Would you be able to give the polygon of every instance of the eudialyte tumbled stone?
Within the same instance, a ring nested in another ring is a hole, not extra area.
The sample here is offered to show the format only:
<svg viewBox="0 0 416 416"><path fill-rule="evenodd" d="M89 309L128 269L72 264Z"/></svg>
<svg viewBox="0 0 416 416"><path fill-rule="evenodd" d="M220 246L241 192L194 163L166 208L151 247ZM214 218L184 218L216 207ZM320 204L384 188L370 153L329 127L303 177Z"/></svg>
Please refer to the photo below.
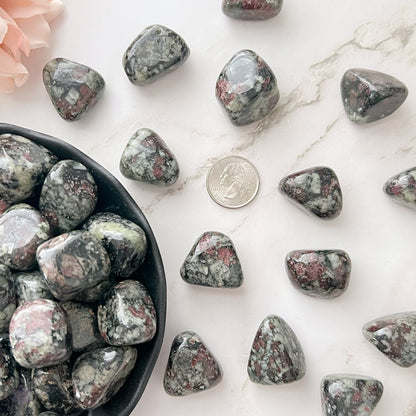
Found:
<svg viewBox="0 0 416 416"><path fill-rule="evenodd" d="M140 266L143 262L145 258L147 250L147 243L146 236L142 228L133 222L116 214L109 212L102 212L91 216L83 227L100 239L105 248L108 252L111 264L111 270L115 275L126 278L131 276Z"/></svg>
<svg viewBox="0 0 416 416"><path fill-rule="evenodd" d="M37 251L37 258L39 266L53 295L58 299L63 300L69 300L81 294L83 290L87 289L99 284L109 276L110 272L110 261L107 253L102 245L100 240L87 231L73 231L69 233L62 234L47 241L40 246Z"/></svg>
<svg viewBox="0 0 416 416"><path fill-rule="evenodd" d="M73 396L73 389L71 375L71 371L69 363L65 362L56 366L35 369L32 374L32 379L35 393L44 407L50 411L54 411L62 415L69 415L74 416L83 412L83 409L78 407Z"/></svg>
<svg viewBox="0 0 416 416"><path fill-rule="evenodd" d="M78 162L73 160L62 160L53 167L45 179L41 192L39 203L39 208L41 212L47 219L55 232L59 233L72 230L87 218L93 211L96 205L98 197L97 190L97 186L93 177L90 172L85 166Z"/></svg>
<svg viewBox="0 0 416 416"><path fill-rule="evenodd" d="M364 69L355 68L347 71L344 75L341 82L341 94L345 110L350 120L360 124L372 122L383 118L390 115L400 107L405 100L408 94L407 88L401 81L391 76L381 72Z"/></svg>
<svg viewBox="0 0 416 416"><path fill-rule="evenodd" d="M363 333L366 339L374 345L391 360L402 367L410 367L416 363L416 312L403 312L382 317L367 323L363 328Z"/></svg>
<svg viewBox="0 0 416 416"><path fill-rule="evenodd" d="M38 415L40 416L59 416L59 414L55 412L51 411L45 411L47 412L43 412Z"/></svg>
<svg viewBox="0 0 416 416"><path fill-rule="evenodd" d="M101 95L105 85L103 77L97 72L87 66L62 58L55 58L47 63L43 70L43 82L53 104L59 115L64 119L70 121L74 121L80 118L95 105L98 99Z"/></svg>
<svg viewBox="0 0 416 416"><path fill-rule="evenodd" d="M78 302L67 301L65 302L61 302L61 307L66 311L68 322L72 331L72 347L74 352L84 352L105 346L105 343L99 332L97 318L95 311L93 308Z"/></svg>
<svg viewBox="0 0 416 416"><path fill-rule="evenodd" d="M181 268L180 272L182 279L188 283L198 285L214 287L235 288L240 287L243 281L243 272L233 244L229 237L219 232L205 232L195 243L185 260Z"/></svg>
<svg viewBox="0 0 416 416"><path fill-rule="evenodd" d="M151 298L146 289L140 282L133 280L125 280L114 286L106 295L103 304L99 306L97 311L99 331L106 342L112 345L131 345L146 342L152 339L156 332L156 312Z"/></svg>
<svg viewBox="0 0 416 416"><path fill-rule="evenodd" d="M151 130L146 128L140 129L131 137L124 150L120 160L120 171L127 178L152 184L162 186L169 186L173 184L177 181L179 174L179 167L176 158L158 134Z"/></svg>
<svg viewBox="0 0 416 416"><path fill-rule="evenodd" d="M372 414L382 395L383 391L383 386L381 382L371 377L358 375L334 374L324 377L321 383L321 398L323 413L324 416L368 416Z"/></svg>
<svg viewBox="0 0 416 416"><path fill-rule="evenodd" d="M298 339L293 331L287 323L281 318L275 315L270 315L262 321L256 334L253 342L249 358L247 371L251 382L267 385L274 385L291 383L300 379L305 375L305 360L303 351Z"/></svg>
<svg viewBox="0 0 416 416"><path fill-rule="evenodd" d="M18 388L6 399L0 401L0 415L9 416L39 416L42 410L42 406L34 391L33 384L30 371L26 369L20 368L19 383Z"/></svg>
<svg viewBox="0 0 416 416"><path fill-rule="evenodd" d="M338 216L342 209L342 193L338 179L334 171L327 167L315 167L294 173L282 179L279 185L279 190L292 201L296 203L307 212L312 214L322 219L332 219Z"/></svg>
<svg viewBox="0 0 416 416"><path fill-rule="evenodd" d="M390 196L394 200L400 204L411 208L416 209L416 167L414 167L398 174L388 179L383 188L386 194Z"/></svg>
<svg viewBox="0 0 416 416"><path fill-rule="evenodd" d="M282 8L283 0L223 0L222 7L223 13L232 18L244 20L263 20L271 18L279 14Z"/></svg>
<svg viewBox="0 0 416 416"><path fill-rule="evenodd" d="M40 300L30 301L25 303L16 310L12 317L10 324L10 342L15 360L22 366L28 368L34 368L50 366L63 362L68 359L72 351L71 344L71 335L67 320L66 314L59 304L51 300L45 299L38 299Z"/></svg>
<svg viewBox="0 0 416 416"><path fill-rule="evenodd" d="M203 391L208 389L218 384L222 377L222 373L219 364L196 333L190 331L186 331L177 335L173 341L164 378L164 387L166 392L173 396L182 396Z"/></svg>
<svg viewBox="0 0 416 416"><path fill-rule="evenodd" d="M347 253L342 250L293 250L286 257L286 264L289 277L293 285L303 293L313 297L332 299L340 295L346 290L348 286L351 268L351 262Z"/></svg>
<svg viewBox="0 0 416 416"><path fill-rule="evenodd" d="M21 203L13 206L6 211L0 218L0 262L15 270L28 270L36 267L36 251L38 246L50 238L50 227L48 222L36 209L29 205Z"/></svg>
<svg viewBox="0 0 416 416"><path fill-rule="evenodd" d="M9 338L7 334L0 334L0 402L12 394L17 388L19 384L19 375L16 364L13 358L10 348Z"/></svg>
<svg viewBox="0 0 416 416"><path fill-rule="evenodd" d="M130 347L105 347L90 352L86 352L77 359L74 365L72 373L72 378L75 398L79 406L85 409L93 409L109 401L118 391L122 386L133 368L135 364L137 356L137 349Z"/></svg>
<svg viewBox="0 0 416 416"><path fill-rule="evenodd" d="M16 290L13 278L9 269L4 265L0 264L0 333L4 332L8 332L10 320L16 308Z"/></svg>
<svg viewBox="0 0 416 416"><path fill-rule="evenodd" d="M32 271L34 272L18 273L13 275L15 283L16 295L17 301L17 305L19 306L28 301L40 299L46 299L55 300L50 290L42 273L38 271Z"/></svg>
<svg viewBox="0 0 416 416"><path fill-rule="evenodd" d="M250 50L243 50L236 53L225 66L218 78L216 85L216 96L218 100L234 125L241 126L257 121L265 117L273 110L277 103L280 96L275 75L270 68L262 58L254 52Z"/></svg>
<svg viewBox="0 0 416 416"><path fill-rule="evenodd" d="M26 138L15 134L2 134L0 137L0 209L2 210L11 203L20 202L30 197L37 188L43 181L49 171L58 160L50 151L42 146L37 144Z"/></svg>
<svg viewBox="0 0 416 416"><path fill-rule="evenodd" d="M190 53L189 49L184 40L176 33L168 28L161 25L152 25L143 30L127 49L123 57L123 66L127 76L132 83L138 85L150 84L166 74L175 70L185 62Z"/></svg>
<svg viewBox="0 0 416 416"><path fill-rule="evenodd" d="M85 289L72 299L76 301L89 303L101 301L110 288L116 284L116 280L114 275L110 274L109 276L100 283L92 287Z"/></svg>

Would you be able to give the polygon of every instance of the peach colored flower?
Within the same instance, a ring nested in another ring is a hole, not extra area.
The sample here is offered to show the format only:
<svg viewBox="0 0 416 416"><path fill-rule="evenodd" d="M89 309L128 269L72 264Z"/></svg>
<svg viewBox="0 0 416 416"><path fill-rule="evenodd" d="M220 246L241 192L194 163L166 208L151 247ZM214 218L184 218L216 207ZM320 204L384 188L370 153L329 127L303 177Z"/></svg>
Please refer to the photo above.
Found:
<svg viewBox="0 0 416 416"><path fill-rule="evenodd" d="M29 74L26 68L21 62L21 52L29 56L31 49L49 46L50 33L49 22L57 16L62 11L63 5L61 0L0 0L0 92L9 93L24 83L28 78Z"/></svg>

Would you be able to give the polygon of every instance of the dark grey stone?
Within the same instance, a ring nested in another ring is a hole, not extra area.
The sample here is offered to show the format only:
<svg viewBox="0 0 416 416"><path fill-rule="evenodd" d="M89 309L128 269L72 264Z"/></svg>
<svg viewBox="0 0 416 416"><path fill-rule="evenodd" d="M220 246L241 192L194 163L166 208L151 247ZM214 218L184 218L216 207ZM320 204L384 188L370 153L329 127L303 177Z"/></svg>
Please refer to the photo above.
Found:
<svg viewBox="0 0 416 416"><path fill-rule="evenodd" d="M10 320L16 308L16 289L13 278L9 269L4 265L0 264L0 333L7 332L9 331L9 326Z"/></svg>
<svg viewBox="0 0 416 416"><path fill-rule="evenodd" d="M19 374L17 368L16 362L13 358L10 347L9 338L7 334L0 334L0 401L4 400L12 394L18 388L19 382Z"/></svg>
<svg viewBox="0 0 416 416"><path fill-rule="evenodd" d="M283 4L283 0L223 0L222 5L222 11L229 17L244 20L265 20L274 17L280 13Z"/></svg>
<svg viewBox="0 0 416 416"><path fill-rule="evenodd" d="M400 204L411 208L416 209L416 167L413 167L394 176L388 179L383 188L386 194L392 198L395 201Z"/></svg>
<svg viewBox="0 0 416 416"><path fill-rule="evenodd" d="M55 299L50 290L43 275L40 271L34 271L30 272L22 273L17 273L13 275L15 283L17 301L17 305L19 306L28 301L40 299L46 299L55 300Z"/></svg>

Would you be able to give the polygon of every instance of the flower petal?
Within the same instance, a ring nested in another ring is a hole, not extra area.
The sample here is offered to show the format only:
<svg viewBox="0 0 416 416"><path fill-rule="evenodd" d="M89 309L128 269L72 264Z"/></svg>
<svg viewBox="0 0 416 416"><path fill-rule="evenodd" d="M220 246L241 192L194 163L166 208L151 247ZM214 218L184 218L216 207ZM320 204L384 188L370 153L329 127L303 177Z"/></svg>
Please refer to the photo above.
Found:
<svg viewBox="0 0 416 416"><path fill-rule="evenodd" d="M0 92L7 93L12 92L15 86L18 87L27 81L29 74L27 70L24 65L17 61L8 53L0 45Z"/></svg>
<svg viewBox="0 0 416 416"><path fill-rule="evenodd" d="M16 23L25 35L29 41L30 49L34 49L42 47L48 47L50 39L50 30L49 25L42 15L37 15L30 18L24 19L16 19Z"/></svg>
<svg viewBox="0 0 416 416"><path fill-rule="evenodd" d="M12 19L4 9L0 7L0 19L1 23L0 28L0 42L5 48L10 50L16 60L20 60L20 49L27 55L29 55L30 51L29 41L13 19Z"/></svg>
<svg viewBox="0 0 416 416"><path fill-rule="evenodd" d="M16 19L23 19L31 17L39 14L44 15L45 19L49 22L54 18L61 12L63 8L63 4L61 0L1 0L2 7L8 12L10 16Z"/></svg>

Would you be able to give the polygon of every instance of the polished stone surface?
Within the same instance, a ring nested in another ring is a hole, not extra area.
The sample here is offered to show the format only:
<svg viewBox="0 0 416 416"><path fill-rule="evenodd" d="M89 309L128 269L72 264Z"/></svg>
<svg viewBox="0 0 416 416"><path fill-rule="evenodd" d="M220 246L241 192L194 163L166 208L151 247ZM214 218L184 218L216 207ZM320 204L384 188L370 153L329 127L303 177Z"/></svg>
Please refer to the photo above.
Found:
<svg viewBox="0 0 416 416"><path fill-rule="evenodd" d="M222 11L229 17L244 20L263 20L271 18L279 14L283 4L283 0L223 0L222 5Z"/></svg>
<svg viewBox="0 0 416 416"><path fill-rule="evenodd" d="M341 95L345 110L351 121L361 124L373 122L388 116L398 109L406 99L408 94L408 89L403 83L393 76L377 71L365 69L355 68L347 71L344 75L341 82Z"/></svg>
<svg viewBox="0 0 416 416"><path fill-rule="evenodd" d="M7 266L0 264L0 333L4 332L8 332L10 320L16 308L16 289L15 280Z"/></svg>
<svg viewBox="0 0 416 416"><path fill-rule="evenodd" d="M290 383L301 379L305 374L305 359L303 351L298 339L293 331L287 323L280 317L276 315L269 315L261 323L253 341L248 362L247 370L250 380L255 383L266 385L277 385Z"/></svg>
<svg viewBox="0 0 416 416"><path fill-rule="evenodd" d="M416 363L416 312L403 312L382 317L371 321L364 325L363 330L364 337L396 364L402 367L410 367Z"/></svg>
<svg viewBox="0 0 416 416"><path fill-rule="evenodd" d="M393 200L402 205L407 206L411 208L416 209L416 168L411 168L393 176L386 181L383 188L386 194L392 198Z"/></svg>
<svg viewBox="0 0 416 416"><path fill-rule="evenodd" d="M30 271L32 272L19 273L15 273L13 276L15 284L16 291L17 305L19 306L28 301L40 299L46 299L55 300L48 286L44 276L40 271Z"/></svg>
<svg viewBox="0 0 416 416"><path fill-rule="evenodd" d="M103 77L95 70L85 65L62 58L55 58L47 63L43 70L43 82L53 104L59 115L64 119L68 121L75 121L81 118L85 113L93 108L103 91L105 84Z"/></svg>
<svg viewBox="0 0 416 416"><path fill-rule="evenodd" d="M174 155L159 135L150 129L144 128L140 128L129 140L122 154L120 161L120 172L127 178L160 186L168 186L172 185L177 181L179 174L179 165Z"/></svg>
<svg viewBox="0 0 416 416"><path fill-rule="evenodd" d="M172 396L183 396L204 391L215 386L221 381L222 373L220 366L214 357L205 345L199 335L191 331L184 331L176 336L173 340L165 373L164 380L164 386L166 393Z"/></svg>
<svg viewBox="0 0 416 416"><path fill-rule="evenodd" d="M351 269L351 261L347 253L342 250L294 250L287 254L286 259L286 267L291 283L304 294L314 297L331 299L341 295L348 287Z"/></svg>
<svg viewBox="0 0 416 416"><path fill-rule="evenodd" d="M0 337L0 402L10 396L17 388L19 384L19 375L16 363L12 355L10 348L9 338L7 334L1 334Z"/></svg>
<svg viewBox="0 0 416 416"><path fill-rule="evenodd" d="M276 78L271 69L261 57L251 50L241 50L235 54L225 66L218 77L216 84L216 96L223 109L233 124L237 126L243 126L259 120L267 116L274 108L279 100L280 96Z"/></svg>
<svg viewBox="0 0 416 416"><path fill-rule="evenodd" d="M143 30L132 43L126 51L123 57L123 66L127 76L132 83L138 85L144 85L152 83L161 77L175 70L186 61L190 53L189 49L183 38L167 27L160 25L152 25Z"/></svg>
<svg viewBox="0 0 416 416"><path fill-rule="evenodd" d="M236 288L241 286L243 282L243 274L240 262L233 244L229 237L219 232L204 232L198 239L193 246L186 258L180 270L180 275L185 282L196 285L206 286L220 288Z"/></svg>
<svg viewBox="0 0 416 416"><path fill-rule="evenodd" d="M291 174L283 178L279 184L279 189L281 193L297 204L301 208L319 218L326 220L336 218L340 213L342 209L343 203L341 188L337 177L335 173L331 168L325 167L314 167Z"/></svg>

